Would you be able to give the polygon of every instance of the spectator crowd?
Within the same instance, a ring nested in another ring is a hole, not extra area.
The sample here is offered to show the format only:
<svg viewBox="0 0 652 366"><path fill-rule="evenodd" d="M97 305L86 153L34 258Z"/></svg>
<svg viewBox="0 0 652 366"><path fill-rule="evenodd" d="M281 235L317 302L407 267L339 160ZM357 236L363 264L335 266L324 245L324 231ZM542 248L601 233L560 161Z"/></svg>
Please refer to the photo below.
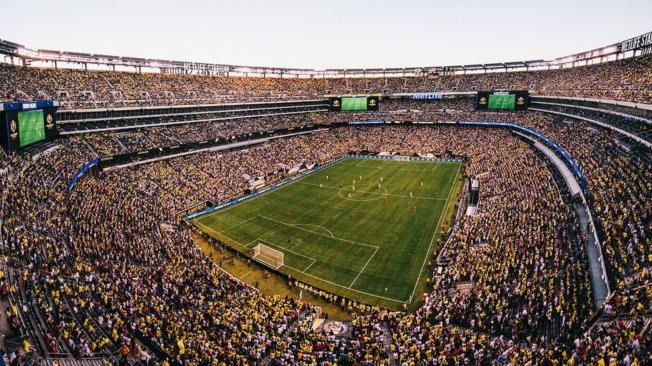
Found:
<svg viewBox="0 0 652 366"><path fill-rule="evenodd" d="M271 141L243 150L217 153L202 152L115 171L85 175L70 194L65 187L80 166L97 155L158 146L162 143L211 138L276 126L288 127L304 123L300 117L244 120L236 123L145 130L127 134L91 134L57 140L55 147L35 157L27 153L1 156L1 238L6 256L8 295L24 319L13 324L31 337L32 347L47 355L69 354L78 358L116 354L144 364L243 364L405 365L564 364L645 365L651 361L649 322L651 305L650 198L652 178L649 156L632 156L616 150L613 133L595 130L581 122L568 123L537 113L491 115L494 120L514 121L551 137L570 153L584 172L593 195L589 203L596 216L614 291L597 322L588 322L593 313L585 235L569 197L542 158L524 142L507 131L447 125L417 126L338 127ZM480 180L481 192L477 214L463 217L455 224L443 253L449 264L440 276L432 272L428 291L420 296L425 305L414 313L394 312L367 306L353 306L350 337L314 333L311 326L320 313L315 306L290 297L267 296L232 278L194 245L187 228L177 222L176 212L205 199L223 201L242 193L249 177L281 177L295 164L324 163L352 151L362 150L463 156L465 176ZM377 118L444 121L486 119L475 114L462 102L445 105L394 102L378 114L316 114L309 118L321 122Z"/></svg>
<svg viewBox="0 0 652 366"><path fill-rule="evenodd" d="M485 90L527 90L536 95L565 96L616 100L651 104L652 100L652 56L647 56L579 67L547 70L436 75L430 74L395 77L337 78L291 78L181 75L100 71L86 71L70 69L44 69L0 64L0 99L7 101L56 100L65 108L135 107L149 105L194 104L254 101L288 100L320 98L327 94L360 93L381 93L386 94L410 92L461 92Z"/></svg>

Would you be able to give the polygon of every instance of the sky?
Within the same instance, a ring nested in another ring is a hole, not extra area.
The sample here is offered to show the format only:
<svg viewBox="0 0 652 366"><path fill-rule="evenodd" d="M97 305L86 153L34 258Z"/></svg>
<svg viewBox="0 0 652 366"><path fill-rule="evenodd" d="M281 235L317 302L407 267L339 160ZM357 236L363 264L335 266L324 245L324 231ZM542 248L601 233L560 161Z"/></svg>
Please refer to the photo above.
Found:
<svg viewBox="0 0 652 366"><path fill-rule="evenodd" d="M75 51L101 54L253 66L312 68L354 68L431 66L550 59L596 48L652 31L652 0L551 0L541 1L473 0L387 1L333 0L325 1L183 0L104 0L15 0L6 2L1 6L0 38L35 48Z"/></svg>

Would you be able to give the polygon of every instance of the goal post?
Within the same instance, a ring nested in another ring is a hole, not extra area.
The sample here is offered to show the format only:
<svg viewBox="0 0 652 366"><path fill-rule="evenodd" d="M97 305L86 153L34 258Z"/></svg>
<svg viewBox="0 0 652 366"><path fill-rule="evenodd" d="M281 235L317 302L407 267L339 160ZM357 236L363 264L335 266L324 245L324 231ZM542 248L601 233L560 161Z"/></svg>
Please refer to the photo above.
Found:
<svg viewBox="0 0 652 366"><path fill-rule="evenodd" d="M284 265L284 253L261 243L258 243L253 249L253 254L252 258L257 261L272 268L277 269Z"/></svg>

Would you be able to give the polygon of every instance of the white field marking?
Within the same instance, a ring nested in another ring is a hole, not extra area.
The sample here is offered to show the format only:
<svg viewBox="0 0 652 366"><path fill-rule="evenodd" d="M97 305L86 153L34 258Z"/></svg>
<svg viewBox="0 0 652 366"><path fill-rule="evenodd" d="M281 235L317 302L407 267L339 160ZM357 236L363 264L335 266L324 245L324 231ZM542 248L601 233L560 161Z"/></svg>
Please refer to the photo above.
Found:
<svg viewBox="0 0 652 366"><path fill-rule="evenodd" d="M402 300L398 300L353 289L349 289L346 287L307 273L304 273L304 275L330 284L340 288L373 297L383 299L394 302L402 303L410 299ZM197 220L193 220L196 224L215 234L226 238L237 245L247 249L251 249L226 235L216 233L216 231L205 225L200 223L198 218ZM267 193L288 187L301 180L318 172L314 172L304 176L294 181L269 191L264 194L253 197L243 202L251 201L266 195ZM427 258L430 252L431 246L434 240L434 235L425 258L415 284L411 297L412 299L418 283L419 279ZM206 218L218 213L219 212L223 212L234 207L239 206L239 204L236 204L203 216L202 218ZM336 166L340 163L349 159L355 159L353 158L347 158L318 171L320 172ZM285 266L302 274L301 270L299 270L290 266L284 265ZM373 246L366 244L353 242L353 243L377 248L377 246ZM460 165L454 179L456 179L460 169L461 165ZM335 238L347 242L352 242L344 239ZM313 232L314 234L325 236L325 235L319 233ZM452 191L452 186L449 192L449 198ZM315 185L311 183L303 183L306 184ZM377 169L387 169L378 167ZM435 236L436 234L437 228L435 228ZM410 161L400 161L403 162L412 162ZM436 162L439 163L447 163L445 162ZM303 230L305 231L312 232L309 230ZM282 224L288 225L286 222ZM340 189L336 187L330 187L334 188Z"/></svg>
<svg viewBox="0 0 652 366"><path fill-rule="evenodd" d="M333 282L307 273L303 273L303 275L308 276L313 278L343 289L349 291L358 293L372 297L387 300L393 302L399 303L403 303L408 300L399 300L362 291L346 287L342 285ZM300 273L301 271L295 268L290 266L284 265L284 266ZM337 295L340 296L342 295Z"/></svg>
<svg viewBox="0 0 652 366"><path fill-rule="evenodd" d="M275 244L270 241L260 238L259 238L255 240L257 240L263 243L267 243L269 245L280 249L297 255L306 258L315 262L317 261L315 258L307 256L297 252L291 250L279 245Z"/></svg>
<svg viewBox="0 0 652 366"><path fill-rule="evenodd" d="M305 273L313 264L317 262L315 258L304 255L281 246L275 244L270 241L266 240L261 238L257 239L259 241L270 245L277 248L303 257L314 261L304 269L301 273ZM353 281L348 288L350 289L370 262L377 252L379 248L377 246L374 251ZM314 225L320 227L322 226ZM331 237L335 238L334 236Z"/></svg>
<svg viewBox="0 0 652 366"><path fill-rule="evenodd" d="M256 218L256 216L254 216L247 220L245 220L237 224L231 226L225 229L218 232L218 234L220 234L224 232L228 231L232 229L248 222Z"/></svg>
<svg viewBox="0 0 652 366"><path fill-rule="evenodd" d="M406 198L411 198L407 195L400 195L392 194L380 193L369 191L365 191L361 193L383 196L387 195L391 197ZM435 197L414 196L413 198L427 200L446 201L447 199ZM322 185L322 188L336 189L344 191L353 191L346 188L347 187L342 188L324 185ZM319 184L310 183L304 182L305 185L319 186Z"/></svg>
<svg viewBox="0 0 652 366"><path fill-rule="evenodd" d="M275 219L264 215L260 215L258 216L278 223L287 226L296 228L296 229L312 233L316 235L322 236L326 237L331 238L330 236L310 230L298 227L280 220ZM333 239L337 239L337 240L354 244L373 248L378 248L378 246L368 244L359 242L357 242L345 239L336 237L332 237Z"/></svg>
<svg viewBox="0 0 652 366"><path fill-rule="evenodd" d="M366 167L363 165L359 165L364 163L364 159L363 161L362 159L356 163L355 166L358 167Z"/></svg>
<svg viewBox="0 0 652 366"><path fill-rule="evenodd" d="M363 267L355 278L349 286L348 288L351 289L351 288L355 283L359 277L375 255L378 249L377 247L376 249L369 259L367 261Z"/></svg>
<svg viewBox="0 0 652 366"><path fill-rule="evenodd" d="M383 197L384 196L388 195L387 189L383 186L384 187L380 187L385 191L382 194L373 192L370 190L362 191L362 190L357 192L364 194L368 193L377 195L377 197L369 199L359 199L351 198L351 194L349 193L347 198L342 195L342 191L348 191L350 192L355 191L354 189L350 190L343 188L339 189L337 195L343 198L351 201L364 202L372 201L377 200ZM327 187L330 188L336 188L334 187ZM353 185L352 188L354 188Z"/></svg>
<svg viewBox="0 0 652 366"><path fill-rule="evenodd" d="M317 262L315 261L313 262L304 269L301 273L305 274L311 266L315 263Z"/></svg>
<svg viewBox="0 0 652 366"><path fill-rule="evenodd" d="M367 158L357 157L347 157L328 166L317 171L314 171L297 179L294 181L275 188L266 192L263 194L255 196L243 201L204 215L202 215L194 219L193 218L193 222L199 222L199 220L207 218L226 211L231 209L237 206L244 202L249 202L257 199L266 195L271 192L280 190L287 187L292 186L297 182L298 182L317 173L325 171L339 165L343 162L348 160L357 159L363 161ZM438 164L443 163L459 163L457 162L434 162ZM402 162L408 163L411 162L420 162L407 160L405 161L399 161ZM375 169L386 169L386 168L379 167L375 167ZM365 166L361 166L359 167L372 168ZM366 159L369 160L377 160L375 159ZM397 170L395 169L387 169L388 170ZM303 184L309 184L308 182ZM358 166L357 164L354 166Z"/></svg>
<svg viewBox="0 0 652 366"><path fill-rule="evenodd" d="M262 238L262 236L260 237L255 239L246 244L245 245L246 248L251 249L251 245L254 244Z"/></svg>
<svg viewBox="0 0 652 366"><path fill-rule="evenodd" d="M397 168L391 168L380 166L380 167L361 165L354 165L359 168L372 169L378 170L397 171L404 171L425 172L430 172L433 170L431 169L417 169Z"/></svg>
<svg viewBox="0 0 652 366"><path fill-rule="evenodd" d="M251 241L245 245L246 247L251 249L250 245L255 244L261 241L267 242L267 243L280 248L278 245L275 245L269 241L268 241L263 238L276 230L274 229L273 229L266 232L257 238ZM305 257L311 259L313 258ZM255 216L258 217L258 215Z"/></svg>
<svg viewBox="0 0 652 366"><path fill-rule="evenodd" d="M379 160L383 162L389 163L389 165L400 165L403 163L417 163L426 164L435 163L435 166L442 164L460 163L460 161L448 161L426 160L427 161L419 160L407 160L385 159L381 159L367 158L359 156L351 157L351 159L370 160ZM417 171L433 171L434 169L420 169L390 168L386 168L387 164L383 164L382 166L375 166L361 165L358 163L354 165L357 167L372 169L394 170Z"/></svg>
<svg viewBox="0 0 652 366"><path fill-rule="evenodd" d="M257 238L263 240L265 236L266 236L272 233L276 230L276 229L277 228L270 230L266 232ZM258 217L258 215L255 216Z"/></svg>
<svg viewBox="0 0 652 366"><path fill-rule="evenodd" d="M270 193L292 186L296 183L306 178L311 176L316 173L325 171L340 164L342 162L352 158L349 157L336 162L327 167L321 169L317 171L314 171L301 177L300 177L293 181L282 185L266 192L229 206L198 217L192 221L197 222L201 219L204 219L215 215L218 213L222 213L240 205L245 202L250 202L264 196L266 196Z"/></svg>
<svg viewBox="0 0 652 366"><path fill-rule="evenodd" d="M438 167L439 163L437 162L435 162L435 164L431 170L431 172L434 172L437 167Z"/></svg>
<svg viewBox="0 0 652 366"><path fill-rule="evenodd" d="M434 232L429 245L428 250L425 256L420 270L416 279L414 288L410 297L412 300L414 295L414 294L419 283L419 280L422 274L425 264L427 260L430 255L431 247L433 243L435 238L438 234L441 221L445 213L447 205L445 205L439 217L436 227L434 228ZM461 167L460 165L457 170L452 183L449 189L448 197L446 200L450 199L451 194Z"/></svg>
<svg viewBox="0 0 652 366"><path fill-rule="evenodd" d="M203 228L203 230L209 231L215 234L216 236L225 238L242 247L246 249L251 249L246 246L224 234L221 234L209 227L196 221L195 222L195 223Z"/></svg>
<svg viewBox="0 0 652 366"><path fill-rule="evenodd" d="M302 275L310 277L315 279L332 285L341 288L345 290L354 292L376 298L387 300L392 302L403 303L408 300L399 300L362 291L354 289L350 289L340 284L335 283L331 281L303 272L300 270L291 266L285 264L281 267L286 267L291 269L297 272L302 273ZM197 224L216 234L218 233L202 224L198 223ZM242 247L246 248L247 247L235 240L231 239L234 243ZM303 271L307 271L308 267Z"/></svg>
<svg viewBox="0 0 652 366"><path fill-rule="evenodd" d="M397 163L413 163L417 164L442 163L446 164L447 163L458 163L461 161L455 160L424 160L392 159L382 159L370 157L358 156L349 156L348 159L356 159L370 161L379 161L392 164Z"/></svg>
<svg viewBox="0 0 652 366"><path fill-rule="evenodd" d="M292 224L295 226L311 226L320 228L328 232L332 238L335 238L334 234L329 230L322 226L313 224Z"/></svg>

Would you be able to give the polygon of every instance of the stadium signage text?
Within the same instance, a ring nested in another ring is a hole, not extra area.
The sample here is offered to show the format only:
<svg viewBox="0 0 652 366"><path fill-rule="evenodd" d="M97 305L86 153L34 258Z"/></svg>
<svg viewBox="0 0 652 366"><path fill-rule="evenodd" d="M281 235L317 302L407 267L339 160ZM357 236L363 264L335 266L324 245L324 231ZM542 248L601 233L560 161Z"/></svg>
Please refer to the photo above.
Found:
<svg viewBox="0 0 652 366"><path fill-rule="evenodd" d="M419 100L432 100L443 99L443 93L439 92L430 92L428 93L415 93L412 95L412 99Z"/></svg>
<svg viewBox="0 0 652 366"><path fill-rule="evenodd" d="M200 72L208 72L219 75L223 76L227 75L228 71L230 69L228 65L210 64L201 63L185 62L183 67L184 71L190 72L195 71Z"/></svg>
<svg viewBox="0 0 652 366"><path fill-rule="evenodd" d="M632 50L644 49L642 54L647 54L652 53L652 31L647 33L621 42L620 48L620 52L626 52Z"/></svg>

